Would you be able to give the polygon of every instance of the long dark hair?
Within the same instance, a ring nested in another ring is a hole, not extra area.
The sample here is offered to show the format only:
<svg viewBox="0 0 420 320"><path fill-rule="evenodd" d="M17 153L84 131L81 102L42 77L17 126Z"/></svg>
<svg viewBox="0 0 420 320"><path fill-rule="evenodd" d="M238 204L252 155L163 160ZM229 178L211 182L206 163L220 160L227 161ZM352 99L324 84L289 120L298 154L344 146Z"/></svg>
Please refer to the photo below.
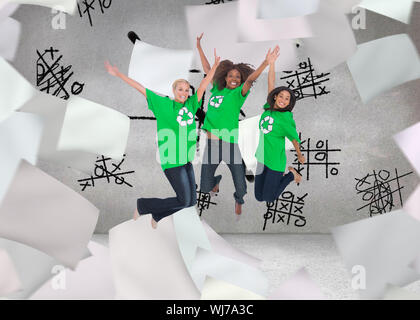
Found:
<svg viewBox="0 0 420 320"><path fill-rule="evenodd" d="M287 87L283 86L281 86L274 89L268 94L267 99L267 103L268 103L270 107L265 109L266 110L284 112L292 111L295 105L296 101L296 97L293 91ZM288 106L284 108L275 108L275 99L274 101L275 96L281 92L281 91L285 91L289 92L290 96L290 101Z"/></svg>
<svg viewBox="0 0 420 320"><path fill-rule="evenodd" d="M229 60L222 60L216 70L213 78L213 82L217 84L218 90L222 90L226 86L226 82L225 78L230 70L235 69L240 73L241 77L241 84L243 84L251 73L255 71L252 65L245 63L241 63L235 64Z"/></svg>

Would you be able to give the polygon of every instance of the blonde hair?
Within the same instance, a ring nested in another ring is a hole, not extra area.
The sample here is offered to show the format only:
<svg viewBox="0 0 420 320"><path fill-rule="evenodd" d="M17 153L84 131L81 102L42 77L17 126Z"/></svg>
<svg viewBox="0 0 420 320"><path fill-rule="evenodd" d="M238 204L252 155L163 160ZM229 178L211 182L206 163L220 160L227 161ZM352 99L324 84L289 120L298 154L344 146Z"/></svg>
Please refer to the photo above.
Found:
<svg viewBox="0 0 420 320"><path fill-rule="evenodd" d="M187 80L183 79L178 79L174 81L172 85L172 88L174 91L179 83L184 83L188 85L190 88L190 84Z"/></svg>

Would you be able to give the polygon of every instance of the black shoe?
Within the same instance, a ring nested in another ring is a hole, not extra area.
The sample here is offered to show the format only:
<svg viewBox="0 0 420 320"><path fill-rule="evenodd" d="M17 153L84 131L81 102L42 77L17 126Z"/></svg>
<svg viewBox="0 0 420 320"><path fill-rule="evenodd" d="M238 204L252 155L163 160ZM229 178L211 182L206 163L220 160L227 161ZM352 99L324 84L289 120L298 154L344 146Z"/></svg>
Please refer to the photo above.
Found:
<svg viewBox="0 0 420 320"><path fill-rule="evenodd" d="M247 171L245 175L247 181L251 183L253 183L255 179L255 176L253 175L251 171Z"/></svg>
<svg viewBox="0 0 420 320"><path fill-rule="evenodd" d="M127 35L130 41L134 44L135 44L136 40L141 41L141 40L138 36L134 31L130 31Z"/></svg>

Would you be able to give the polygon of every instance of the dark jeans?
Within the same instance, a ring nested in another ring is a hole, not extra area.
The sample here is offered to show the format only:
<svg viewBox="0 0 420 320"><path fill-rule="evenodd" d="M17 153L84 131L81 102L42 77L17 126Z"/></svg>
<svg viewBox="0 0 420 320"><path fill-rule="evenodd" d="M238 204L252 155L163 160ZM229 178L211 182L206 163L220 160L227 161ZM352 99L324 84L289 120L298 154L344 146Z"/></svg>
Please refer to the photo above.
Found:
<svg viewBox="0 0 420 320"><path fill-rule="evenodd" d="M294 177L292 171L285 175L283 172L275 171L270 169L262 163L258 162L257 170L257 174L255 178L255 197L258 201L273 202L278 198L289 183L294 180Z"/></svg>
<svg viewBox="0 0 420 320"><path fill-rule="evenodd" d="M193 206L197 203L195 178L192 164L190 162L182 166L171 168L164 170L165 175L169 181L176 194L176 197L163 199L159 198L141 198L137 199L137 207L139 214L152 214L154 220L157 221L182 209L188 207Z"/></svg>
<svg viewBox="0 0 420 320"><path fill-rule="evenodd" d="M222 140L211 139L207 139L207 143L203 158L202 168L201 169L200 190L206 193L211 191L220 181L222 177L221 174L215 177L215 173L219 165L222 160L226 163L231 173L233 179L235 190L233 195L236 202L243 204L244 202L243 197L247 192L247 188L245 178L245 167L243 163L238 144L234 143L229 143Z"/></svg>

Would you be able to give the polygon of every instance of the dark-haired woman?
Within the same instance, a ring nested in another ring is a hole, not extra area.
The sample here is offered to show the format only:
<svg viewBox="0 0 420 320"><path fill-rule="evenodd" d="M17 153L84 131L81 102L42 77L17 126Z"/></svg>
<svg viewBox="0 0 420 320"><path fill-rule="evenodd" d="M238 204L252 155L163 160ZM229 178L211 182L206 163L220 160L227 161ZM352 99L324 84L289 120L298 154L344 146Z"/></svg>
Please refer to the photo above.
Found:
<svg viewBox="0 0 420 320"><path fill-rule="evenodd" d="M235 213L239 216L242 212L241 206L244 202L243 198L247 191L245 176L245 167L243 163L238 144L239 113L248 95L252 85L269 63L267 59L272 54L270 49L266 58L260 66L255 70L248 64L242 63L235 64L229 60L225 60L221 61L215 73L213 80L212 94L209 101L206 115L202 129L207 130L207 145L204 154L201 172L200 188L202 192L218 192L221 175L215 177L215 173L219 165L222 160L226 163L231 173L233 179L235 190L234 196L235 202ZM203 33L197 39L197 47L205 74L211 69L200 43Z"/></svg>
<svg viewBox="0 0 420 320"><path fill-rule="evenodd" d="M265 110L261 116L259 124L260 130L260 138L256 153L256 157L258 162L255 180L255 196L258 201L272 202L276 200L291 181L300 182L301 177L292 166L288 167L289 172L284 176L286 164L285 141L286 136L293 144L298 156L298 161L303 164L305 159L300 150L300 141L299 136L296 130L296 124L293 118L292 111L296 102L296 98L292 90L286 87L280 87L274 88L275 82L275 61L279 55L279 47L274 48L275 58L270 61L268 80L268 93L267 102L264 106Z"/></svg>

